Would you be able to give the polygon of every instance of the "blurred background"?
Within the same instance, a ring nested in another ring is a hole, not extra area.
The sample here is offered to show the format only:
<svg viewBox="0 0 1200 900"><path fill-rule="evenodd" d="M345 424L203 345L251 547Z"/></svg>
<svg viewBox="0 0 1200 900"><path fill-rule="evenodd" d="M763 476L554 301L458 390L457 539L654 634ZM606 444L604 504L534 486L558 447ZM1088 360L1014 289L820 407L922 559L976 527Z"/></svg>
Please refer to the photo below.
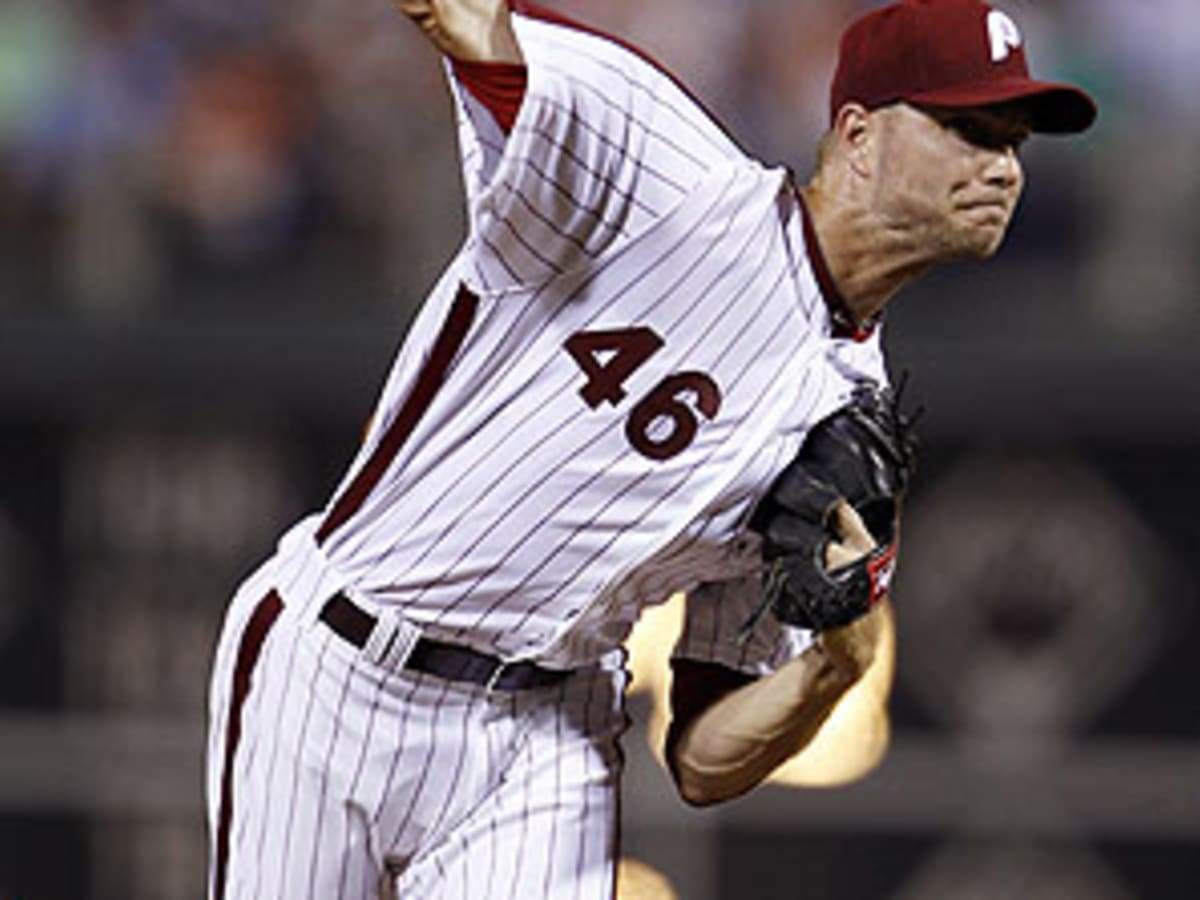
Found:
<svg viewBox="0 0 1200 900"><path fill-rule="evenodd" d="M384 0L6 0L0 6L0 900L190 900L203 896L202 742L208 661L227 596L293 518L324 503L353 450L397 343L432 277L454 252L463 222L448 95L434 54ZM1198 269L1200 265L1200 8L1191 0L1011 0L1002 6L1022 24L1035 75L1079 81L1102 103L1100 124L1083 139L1034 139L1025 153L1030 185L1015 229L995 264L949 268L909 291L890 311L887 334L893 371L910 368L926 446L906 521L897 597L900 639L891 754L871 776L850 786L803 793L780 783L715 811L684 810L647 747L654 676L636 682L623 821L626 852L664 878L680 898L1111 900L1200 897L1200 616ZM822 128L837 34L867 3L850 0L576 0L553 4L636 41L680 74L758 157L807 173Z"/></svg>

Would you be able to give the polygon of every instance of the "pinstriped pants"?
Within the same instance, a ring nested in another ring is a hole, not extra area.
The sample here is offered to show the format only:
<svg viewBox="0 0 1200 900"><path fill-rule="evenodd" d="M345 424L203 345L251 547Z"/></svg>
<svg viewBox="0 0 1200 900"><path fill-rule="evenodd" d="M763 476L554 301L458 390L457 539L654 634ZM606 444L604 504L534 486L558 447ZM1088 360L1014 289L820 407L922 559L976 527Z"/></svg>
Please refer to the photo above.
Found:
<svg viewBox="0 0 1200 900"><path fill-rule="evenodd" d="M618 740L626 727L622 673L583 669L555 687L505 693L410 672L384 670L319 622L281 604L262 571L243 586L230 606L215 658L211 688L207 786L212 852L209 896L215 900L362 900L366 898L572 898L606 900L613 896L617 830L617 793L621 762Z"/></svg>

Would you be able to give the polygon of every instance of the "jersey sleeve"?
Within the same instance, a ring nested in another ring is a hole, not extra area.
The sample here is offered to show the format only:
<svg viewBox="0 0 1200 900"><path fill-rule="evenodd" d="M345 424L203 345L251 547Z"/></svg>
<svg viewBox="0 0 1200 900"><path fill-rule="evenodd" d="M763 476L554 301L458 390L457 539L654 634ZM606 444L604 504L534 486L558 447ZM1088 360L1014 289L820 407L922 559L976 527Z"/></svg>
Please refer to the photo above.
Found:
<svg viewBox="0 0 1200 900"><path fill-rule="evenodd" d="M768 675L799 655L813 643L815 635L811 631L781 625L769 614L762 617L744 641L739 634L743 624L751 617L761 602L761 580L757 575L725 581L704 583L688 594L683 630L673 651L673 658L715 663L736 671L755 676Z"/></svg>
<svg viewBox="0 0 1200 900"><path fill-rule="evenodd" d="M540 285L571 269L588 264L615 244L635 237L674 209L714 168L742 156L735 144L671 76L627 46L569 23L546 21L527 11L513 14L513 25L528 68L524 96L513 126L507 134L487 107L459 82L452 65L446 64L457 108L468 225L464 278L472 289L485 294Z"/></svg>

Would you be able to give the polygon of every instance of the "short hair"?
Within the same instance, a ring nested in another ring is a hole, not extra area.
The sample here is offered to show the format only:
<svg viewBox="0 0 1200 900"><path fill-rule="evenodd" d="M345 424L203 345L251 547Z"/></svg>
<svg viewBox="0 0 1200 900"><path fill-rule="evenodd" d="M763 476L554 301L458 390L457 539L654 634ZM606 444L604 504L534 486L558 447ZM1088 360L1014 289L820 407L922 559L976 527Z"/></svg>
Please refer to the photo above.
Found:
<svg viewBox="0 0 1200 900"><path fill-rule="evenodd" d="M814 169L814 174L820 174L832 158L834 148L837 142L837 129L831 128L822 135L816 146Z"/></svg>

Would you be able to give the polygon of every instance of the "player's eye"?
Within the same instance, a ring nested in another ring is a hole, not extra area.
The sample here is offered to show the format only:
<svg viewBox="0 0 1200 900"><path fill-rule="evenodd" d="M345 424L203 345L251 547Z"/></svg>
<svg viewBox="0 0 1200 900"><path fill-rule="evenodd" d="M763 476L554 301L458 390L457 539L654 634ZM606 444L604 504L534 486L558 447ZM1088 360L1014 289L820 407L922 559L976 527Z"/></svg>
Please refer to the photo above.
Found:
<svg viewBox="0 0 1200 900"><path fill-rule="evenodd" d="M975 146L990 150L1003 150L1010 147L1014 150L1019 150L1027 137L1027 131L995 127L979 119L967 116L951 117L944 125L954 132L965 141Z"/></svg>
<svg viewBox="0 0 1200 900"><path fill-rule="evenodd" d="M950 120L947 124L949 128L970 144L991 149L995 149L996 139L995 134L978 121L974 119L965 117L958 117Z"/></svg>

